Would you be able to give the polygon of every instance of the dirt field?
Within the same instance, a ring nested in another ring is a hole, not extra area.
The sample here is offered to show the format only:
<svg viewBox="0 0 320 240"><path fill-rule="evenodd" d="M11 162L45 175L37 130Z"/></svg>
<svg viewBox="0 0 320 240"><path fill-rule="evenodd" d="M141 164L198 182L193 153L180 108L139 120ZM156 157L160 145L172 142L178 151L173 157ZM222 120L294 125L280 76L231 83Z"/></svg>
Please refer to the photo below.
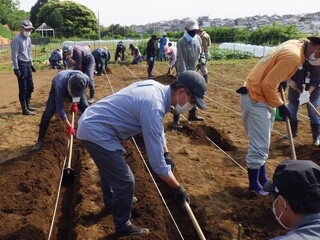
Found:
<svg viewBox="0 0 320 240"><path fill-rule="evenodd" d="M62 186L54 222L50 231L63 165L67 155L68 138L62 123L58 116L52 119L43 148L37 153L30 152L32 145L36 142L40 118L45 106L52 79L58 70L43 69L34 74L35 88L32 103L39 108L36 116L23 116L20 112L17 83L13 73L2 73L0 83L0 171L0 240L27 239L33 240L48 239L49 233L52 239L64 240L69 239L88 239L92 240L115 239L112 216L102 213L103 203L97 169L89 155L78 140L74 139L72 165L77 175L73 182ZM209 111L199 111L199 115L206 117L203 123L189 123L184 119L180 119L185 128L178 131L171 128L172 114L167 114L164 123L168 146L176 164L175 175L191 196L191 208L206 238L211 240L226 239L238 239L238 230L241 223L241 240L268 239L285 233L272 214L270 196L258 196L247 190L248 184L245 161L246 150L248 142L243 129L240 114L239 96L234 90L240 87L255 61L249 60L236 63L228 62L210 62L206 103ZM135 175L136 181L135 195L139 200L133 207L132 217L133 223L150 228L150 233L147 237L134 239L172 240L181 239L195 240L199 237L186 211L182 209L173 201L168 187L148 170L148 160L145 154L142 136L135 136L123 143L127 151L126 158ZM133 82L147 79L146 65L127 65L111 64L108 78L101 76L95 77L96 89L96 100L117 91ZM302 106L300 113L299 135L296 139L295 148L298 159L310 159L319 163L319 148L313 146L309 121L306 115L306 107ZM289 140L283 137L286 132L285 122L276 122L272 134L269 159L267 163L268 175L271 177L276 165L282 160L290 158ZM167 64L156 62L154 74L157 81L167 84L174 79L164 75L167 71Z"/></svg>

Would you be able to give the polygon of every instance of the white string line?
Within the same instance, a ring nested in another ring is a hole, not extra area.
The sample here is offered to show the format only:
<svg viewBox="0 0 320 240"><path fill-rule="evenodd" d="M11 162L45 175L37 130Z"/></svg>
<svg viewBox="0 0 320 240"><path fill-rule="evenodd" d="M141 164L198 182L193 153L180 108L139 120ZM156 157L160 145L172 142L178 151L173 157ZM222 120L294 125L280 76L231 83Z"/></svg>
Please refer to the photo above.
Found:
<svg viewBox="0 0 320 240"><path fill-rule="evenodd" d="M182 240L183 239L184 239L180 230L169 208L168 207L166 202L161 192L156 183L148 166L134 138L135 137L131 137L132 140L147 170L160 196L175 226L176 227L179 234ZM126 69L140 81L142 80L137 77L137 76L124 65L123 65ZM107 77L108 81L113 93L114 93L114 91L112 87L111 83L108 77L107 75Z"/></svg>
<svg viewBox="0 0 320 240"><path fill-rule="evenodd" d="M64 172L64 169L66 164L67 154L66 155L64 159L64 160L60 177L58 189L56 197L56 199L53 214L53 215L50 226L48 236L48 238L46 239L50 240L52 232L55 219L57 209L60 196L61 189ZM68 149L70 145L70 138L68 138L68 142L67 147Z"/></svg>
<svg viewBox="0 0 320 240"><path fill-rule="evenodd" d="M217 84L210 82L208 83L211 84L212 84L220 88L225 89L234 93L236 93L234 89L226 88L228 87L223 87ZM301 113L299 113L297 114L307 119L309 119L309 117ZM219 74L217 75L223 76L227 78L231 78L231 77L221 74L216 73L214 74ZM233 79L237 79L239 78L235 78ZM243 82L245 81L243 80L242 80Z"/></svg>
<svg viewBox="0 0 320 240"><path fill-rule="evenodd" d="M223 107L235 113L236 114L241 116L241 113L235 110L230 108L219 102L214 100L207 96L204 97L208 99L213 102L214 102ZM286 136L286 135L273 128L272 131L284 137ZM300 145L304 145L304 144L295 140L294 141L294 142L299 144Z"/></svg>

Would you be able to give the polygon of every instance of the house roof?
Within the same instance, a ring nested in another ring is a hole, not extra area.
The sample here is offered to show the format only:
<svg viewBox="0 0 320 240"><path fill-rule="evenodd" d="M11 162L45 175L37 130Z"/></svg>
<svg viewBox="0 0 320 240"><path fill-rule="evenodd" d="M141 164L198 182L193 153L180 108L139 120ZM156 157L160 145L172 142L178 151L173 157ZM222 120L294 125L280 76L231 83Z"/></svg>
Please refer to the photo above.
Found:
<svg viewBox="0 0 320 240"><path fill-rule="evenodd" d="M37 31L50 30L54 30L54 29L45 23L42 23L39 27L34 30L36 31L39 30Z"/></svg>

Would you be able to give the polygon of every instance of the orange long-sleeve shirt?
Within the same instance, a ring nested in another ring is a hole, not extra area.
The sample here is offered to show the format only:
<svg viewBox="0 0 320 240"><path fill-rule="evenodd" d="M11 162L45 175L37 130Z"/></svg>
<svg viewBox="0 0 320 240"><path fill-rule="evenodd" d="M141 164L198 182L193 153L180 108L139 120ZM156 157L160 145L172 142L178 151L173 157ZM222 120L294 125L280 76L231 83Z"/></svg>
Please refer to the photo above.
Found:
<svg viewBox="0 0 320 240"><path fill-rule="evenodd" d="M246 80L245 85L247 87L251 100L259 102L266 102L270 106L274 108L284 104L278 92L278 88L280 83L286 80L291 78L298 69L304 62L306 59L304 52L304 48L303 41L297 40L290 40L281 44L276 48L260 60L254 67L250 72Z"/></svg>

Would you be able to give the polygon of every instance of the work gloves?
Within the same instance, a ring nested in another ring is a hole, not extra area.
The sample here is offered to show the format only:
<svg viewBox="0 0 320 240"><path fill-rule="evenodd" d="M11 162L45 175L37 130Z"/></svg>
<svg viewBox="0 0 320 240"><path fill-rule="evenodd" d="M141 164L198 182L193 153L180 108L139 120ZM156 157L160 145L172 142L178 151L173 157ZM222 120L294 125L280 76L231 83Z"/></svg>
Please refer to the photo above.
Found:
<svg viewBox="0 0 320 240"><path fill-rule="evenodd" d="M175 165L171 156L169 152L165 152L164 155L164 159L165 157L166 164L171 166L171 170L172 172L175 168Z"/></svg>
<svg viewBox="0 0 320 240"><path fill-rule="evenodd" d="M189 205L190 203L190 199L188 194L185 189L181 186L177 186L179 187L173 188L173 191L174 197L177 202L180 206L180 207L184 208L185 206L186 201Z"/></svg>
<svg viewBox="0 0 320 240"><path fill-rule="evenodd" d="M283 88L284 92L286 90L287 86L287 82L285 81L280 83L278 88L278 92L281 92L281 88Z"/></svg>
<svg viewBox="0 0 320 240"><path fill-rule="evenodd" d="M287 108L285 104L282 105L278 107L278 108L280 116L284 119L286 119L287 116L290 120L290 112L288 108Z"/></svg>
<svg viewBox="0 0 320 240"><path fill-rule="evenodd" d="M71 126L68 126L67 130L68 136L72 136L71 135L75 136L75 132L74 128L70 125Z"/></svg>
<svg viewBox="0 0 320 240"><path fill-rule="evenodd" d="M196 67L196 71L200 70L202 66L206 65L205 64L204 62L199 62Z"/></svg>
<svg viewBox="0 0 320 240"><path fill-rule="evenodd" d="M35 67L32 65L31 66L32 73L33 71L35 74L36 70Z"/></svg>
<svg viewBox="0 0 320 240"><path fill-rule="evenodd" d="M304 89L303 93L302 91L298 99L299 101L299 105L302 105L309 102L309 99L310 95L309 91L305 91Z"/></svg>
<svg viewBox="0 0 320 240"><path fill-rule="evenodd" d="M71 112L77 113L78 111L78 107L77 103L72 103L71 110Z"/></svg>
<svg viewBox="0 0 320 240"><path fill-rule="evenodd" d="M21 77L21 73L19 69L14 69L14 73L18 79L19 78Z"/></svg>

